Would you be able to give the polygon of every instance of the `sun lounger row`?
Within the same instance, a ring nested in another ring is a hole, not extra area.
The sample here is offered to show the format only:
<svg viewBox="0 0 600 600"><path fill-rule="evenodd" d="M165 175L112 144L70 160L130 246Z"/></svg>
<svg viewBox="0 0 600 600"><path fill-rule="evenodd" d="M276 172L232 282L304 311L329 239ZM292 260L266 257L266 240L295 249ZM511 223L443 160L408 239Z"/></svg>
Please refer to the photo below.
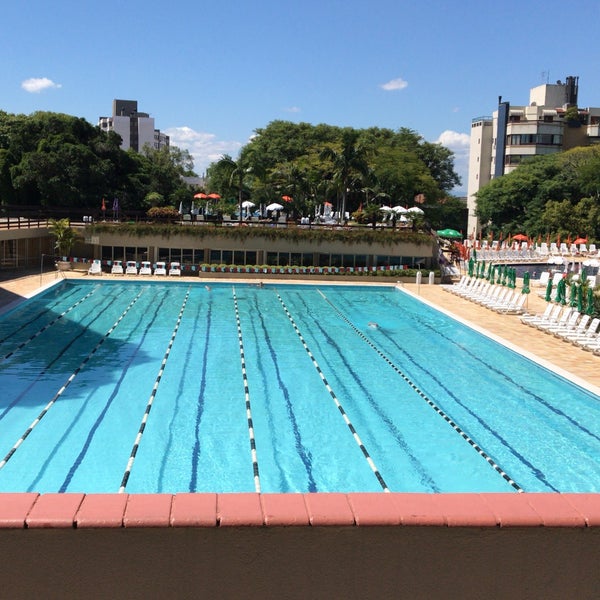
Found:
<svg viewBox="0 0 600 600"><path fill-rule="evenodd" d="M153 272L152 270L152 263L145 260L141 262L139 270L137 264L134 260L128 260L125 264L125 268L123 268L123 261L119 260L115 260L110 271L112 275L168 275L181 275L181 264L177 262L170 262L168 272L167 269L167 263L163 262L157 262Z"/></svg>
<svg viewBox="0 0 600 600"><path fill-rule="evenodd" d="M465 277L458 283L451 286L443 286L446 290L497 312L505 314L519 314L523 313L527 295L506 286L489 284L488 280Z"/></svg>
<svg viewBox="0 0 600 600"><path fill-rule="evenodd" d="M544 312L537 315L524 315L520 317L521 322L585 349L600 355L600 318L593 318L589 315L582 315L572 307L559 304L548 303Z"/></svg>

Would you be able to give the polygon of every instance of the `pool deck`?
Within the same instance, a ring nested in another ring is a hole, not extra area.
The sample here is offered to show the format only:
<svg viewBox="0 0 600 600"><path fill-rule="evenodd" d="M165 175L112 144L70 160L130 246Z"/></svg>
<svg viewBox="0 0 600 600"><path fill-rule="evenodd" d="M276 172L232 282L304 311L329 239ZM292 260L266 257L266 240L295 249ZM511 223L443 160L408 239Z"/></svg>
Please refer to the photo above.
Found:
<svg viewBox="0 0 600 600"><path fill-rule="evenodd" d="M543 597L585 597L600 585L597 569L600 544L600 494L405 494L401 493L255 494L68 494L0 493L0 531L65 530L190 530L277 530L283 539L283 530L302 530L297 543L309 543L310 551L319 553L311 539L302 538L309 530L318 531L324 545L331 542L324 531L335 531L332 552L339 552L340 532L349 529L362 532L363 549L387 555L377 565L369 563L368 590L383 597L393 597L392 590L386 595L385 578L396 579L402 568L405 582L418 575L423 596L413 593L410 597L447 597L448 588L435 591L419 568L419 556L434 557L440 581L460 573L462 592L470 584L489 597L518 597L531 584L537 590L549 586ZM441 286L403 282L398 286L498 339L538 359L549 368L565 374L597 393L600 388L600 357L522 324L515 315L501 315L443 290ZM58 280L55 272L0 281L0 310ZM349 561L345 567L349 576L332 594L345 592L346 597L361 597L350 574L366 565ZM500 594L492 578L488 583L485 569L493 571L496 565L510 580ZM546 303L534 286L528 300L528 312L542 312ZM300 597L315 591L303 585L299 574L296 591L288 590L288 597ZM526 531L516 538L486 537L496 531ZM239 564L228 563L232 573L245 572L244 556L235 557ZM458 564L458 556L468 545L472 563ZM286 582L274 576L270 590L283 591ZM373 279L373 285L396 285L396 279ZM528 546L531 553L544 553L543 566L537 557L522 554ZM402 529L406 533L389 538L389 528ZM405 562L403 567L389 553L401 553ZM277 552L265 554L265 562L278 560ZM455 541L452 534L444 534L442 530L461 530ZM247 585L253 575L240 578L239 586ZM402 547L412 535L417 546ZM90 575L89 591L100 584ZM344 282L363 285L368 282L362 278ZM291 281L264 277L264 283ZM227 549L237 553L239 540ZM451 566L447 572L439 563L445 560ZM564 555L566 551L570 553L567 573ZM322 283L335 283L338 278L328 277ZM589 533L581 537L568 537L584 531ZM552 538L540 532L556 531ZM310 556L303 560L315 567ZM82 277L76 273L69 273L66 277ZM470 564L474 565L473 574L468 574ZM198 281L198 277L177 279ZM560 578L551 578L562 569ZM201 278L206 285L213 280ZM224 568L225 579L230 572Z"/></svg>

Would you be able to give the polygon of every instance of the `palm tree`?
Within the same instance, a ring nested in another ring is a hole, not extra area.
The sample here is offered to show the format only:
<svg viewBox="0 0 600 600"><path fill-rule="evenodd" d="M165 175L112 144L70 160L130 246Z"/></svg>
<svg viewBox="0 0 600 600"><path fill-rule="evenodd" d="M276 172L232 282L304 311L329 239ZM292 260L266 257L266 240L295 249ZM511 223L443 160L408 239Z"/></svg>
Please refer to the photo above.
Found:
<svg viewBox="0 0 600 600"><path fill-rule="evenodd" d="M70 255L71 250L77 239L77 233L70 226L70 222L68 218L58 219L49 219L49 230L51 235L55 237L55 248L61 257Z"/></svg>
<svg viewBox="0 0 600 600"><path fill-rule="evenodd" d="M240 223L242 220L242 211L243 193L245 185L245 179L252 169L246 165L242 158L241 158L236 161L228 155L224 155L218 162L216 166L224 169L227 175L228 181L228 186L235 189L237 191L238 199L238 216Z"/></svg>
<svg viewBox="0 0 600 600"><path fill-rule="evenodd" d="M359 132L346 127L342 132L341 147L339 152L330 147L325 147L321 153L322 159L331 161L333 168L333 179L338 189L341 193L341 218L345 218L347 195L351 181L356 174L366 176L368 173L368 164L366 158L366 149L358 143Z"/></svg>

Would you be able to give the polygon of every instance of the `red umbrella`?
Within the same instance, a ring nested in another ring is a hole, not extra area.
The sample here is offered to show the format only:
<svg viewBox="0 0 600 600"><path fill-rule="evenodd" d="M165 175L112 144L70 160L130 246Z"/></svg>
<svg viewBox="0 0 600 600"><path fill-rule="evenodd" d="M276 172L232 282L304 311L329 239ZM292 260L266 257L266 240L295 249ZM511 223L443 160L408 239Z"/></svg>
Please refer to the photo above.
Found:
<svg viewBox="0 0 600 600"><path fill-rule="evenodd" d="M215 193L211 193L207 195L207 198L215 199L219 199L222 197L219 194Z"/></svg>
<svg viewBox="0 0 600 600"><path fill-rule="evenodd" d="M517 234L513 236L512 237L513 240L522 241L527 241L528 239L528 237L526 235L522 234Z"/></svg>
<svg viewBox="0 0 600 600"><path fill-rule="evenodd" d="M107 210L106 209L105 199L103 198L102 200L101 209L103 212Z"/></svg>
<svg viewBox="0 0 600 600"><path fill-rule="evenodd" d="M282 195L282 200L284 200L286 202L290 202L294 199L292 197L285 195L283 197Z"/></svg>
<svg viewBox="0 0 600 600"><path fill-rule="evenodd" d="M582 244L586 244L587 242L587 238L578 238L572 243L577 245Z"/></svg>
<svg viewBox="0 0 600 600"><path fill-rule="evenodd" d="M204 193L198 193L193 196L193 197L197 199L206 199L208 196Z"/></svg>

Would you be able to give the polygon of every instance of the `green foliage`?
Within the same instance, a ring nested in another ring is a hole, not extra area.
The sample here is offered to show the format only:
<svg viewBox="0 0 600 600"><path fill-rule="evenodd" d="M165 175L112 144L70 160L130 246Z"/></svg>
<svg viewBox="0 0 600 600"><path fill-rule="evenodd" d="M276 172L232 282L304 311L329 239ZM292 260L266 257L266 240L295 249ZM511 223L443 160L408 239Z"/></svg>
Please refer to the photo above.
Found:
<svg viewBox="0 0 600 600"><path fill-rule="evenodd" d="M156 206L151 208L146 212L149 218L158 220L162 221L169 220L178 220L180 217L178 210L172 207L162 207Z"/></svg>
<svg viewBox="0 0 600 600"><path fill-rule="evenodd" d="M240 153L240 160L246 171L243 190L256 204L280 201L283 195L292 196L293 202L288 208L300 217L314 214L314 207L326 201L333 202L335 210L351 212L356 211L360 205L374 201L379 206L383 200L411 205L416 194L424 194L427 199L427 206L436 206L459 180L454 170L452 152L438 144L429 144L413 131L403 128L397 131L378 128L358 129L282 121L274 121L265 128L256 130L256 134ZM232 158L226 155L208 168L209 188L225 197L238 196L240 185L233 186L226 164Z"/></svg>
<svg viewBox="0 0 600 600"><path fill-rule="evenodd" d="M592 239L600 239L600 217L598 205L600 198L600 147L577 148L561 153L536 157L525 162L512 172L493 180L477 193L477 213L482 223L489 223L490 230L511 233L521 232L531 236L551 234L566 236L570 234L587 236Z"/></svg>
<svg viewBox="0 0 600 600"><path fill-rule="evenodd" d="M49 219L49 230L51 234L55 239L55 248L58 252L60 256L69 256L72 248L77 240L78 236L77 232L70 227L70 222L68 218L54 220L56 219Z"/></svg>
<svg viewBox="0 0 600 600"><path fill-rule="evenodd" d="M382 228L374 230L369 228L339 228L308 229L297 227L272 228L266 227L216 226L182 227L178 224L167 223L96 223L90 228L94 232L116 232L122 235L127 235L140 238L147 236L159 236L167 238L177 235L182 235L197 239L216 236L228 239L244 240L261 239L272 240L283 239L294 242L308 241L315 242L325 241L329 242L360 243L392 245L403 242L424 245L429 249L433 243L433 239L431 235L404 229ZM173 214L176 220L180 216L175 211L168 214ZM156 207L147 212L164 210Z"/></svg>
<svg viewBox="0 0 600 600"><path fill-rule="evenodd" d="M180 176L190 174L192 165L190 154L173 147L157 150L145 148L143 153L125 152L120 147L120 137L113 132L106 133L82 119L58 113L38 112L28 115L13 115L0 111L0 197L4 203L49 207L97 208L101 198L119 197L122 210L142 210L147 208L146 197L153 192L161 195L166 201L175 205L183 195L189 198L189 192Z"/></svg>

